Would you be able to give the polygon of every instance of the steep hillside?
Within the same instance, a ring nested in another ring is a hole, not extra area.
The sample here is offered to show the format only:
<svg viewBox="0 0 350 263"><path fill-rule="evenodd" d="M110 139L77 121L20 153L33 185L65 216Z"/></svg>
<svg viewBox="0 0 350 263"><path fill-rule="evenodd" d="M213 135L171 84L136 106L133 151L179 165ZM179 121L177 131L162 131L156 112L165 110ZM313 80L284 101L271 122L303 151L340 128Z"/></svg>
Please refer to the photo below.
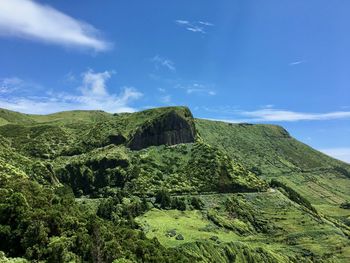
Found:
<svg viewBox="0 0 350 263"><path fill-rule="evenodd" d="M257 124L248 124L244 123L236 124L198 119L196 119L196 126L203 139L209 143L216 143L217 147L222 149L235 158L251 168L257 167L262 174L268 174L272 175L297 171L306 171L323 168L342 167L349 170L350 165L334 159L292 138L288 132L280 126Z"/></svg>
<svg viewBox="0 0 350 263"><path fill-rule="evenodd" d="M295 140L281 127L268 125L233 124L195 119L187 107L167 107L133 113L111 114L100 111L74 111L43 115L28 115L0 109L0 261L20 257L33 261L64 262L348 262L350 258L350 211L347 203L350 199L350 166L331 158Z"/></svg>
<svg viewBox="0 0 350 263"><path fill-rule="evenodd" d="M234 124L196 119L196 126L199 133L205 142L213 144L231 157L239 162L243 163L246 168L263 178L270 180L274 178L283 181L295 189L306 197L315 205L327 214L338 215L350 215L349 211L342 209L338 209L340 204L350 199L350 165L335 159L315 150L291 137L289 133L281 127L272 125L268 125Z"/></svg>

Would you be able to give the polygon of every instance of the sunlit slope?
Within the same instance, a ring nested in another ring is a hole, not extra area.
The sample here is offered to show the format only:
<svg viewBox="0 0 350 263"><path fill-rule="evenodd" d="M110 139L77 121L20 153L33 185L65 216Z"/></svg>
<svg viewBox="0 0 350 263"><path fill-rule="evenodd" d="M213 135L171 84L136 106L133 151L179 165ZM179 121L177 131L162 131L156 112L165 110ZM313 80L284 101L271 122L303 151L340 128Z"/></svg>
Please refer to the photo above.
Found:
<svg viewBox="0 0 350 263"><path fill-rule="evenodd" d="M245 262L247 258L251 257L253 262L347 262L350 258L350 243L348 237L332 223L312 213L303 207L293 202L277 189L266 192L252 193L228 194L201 195L205 207L202 211L192 210L194 211L163 210L153 209L137 219L149 238L157 237L161 244L167 247L180 247L189 253L196 256L204 262L230 262L230 256L234 255L237 262Z"/></svg>
<svg viewBox="0 0 350 263"><path fill-rule="evenodd" d="M52 159L64 155L69 156L84 153L97 148L112 144L125 145L136 148L146 147L150 145L157 145L171 143L175 143L185 138L188 142L194 139L195 134L192 115L188 108L184 107L168 107L142 111L131 114L127 113L117 114L112 114L101 111L69 111L46 115L31 115L0 109L0 135L3 135L10 143L12 147L23 154L28 156L48 159ZM183 124L188 124L187 130L191 130L191 135L186 137L187 134L185 129L181 129ZM151 138L151 134L159 136ZM176 132L171 133L172 129Z"/></svg>
<svg viewBox="0 0 350 263"><path fill-rule="evenodd" d="M241 164L247 169L261 177L269 179L276 178L287 183L307 198L315 205L331 214L337 215L350 214L346 210L338 208L340 204L350 199L350 166L323 154L300 142L291 137L288 132L279 126L269 125L232 124L220 122L196 119L194 126L191 112L185 107L168 107L148 110L135 113L112 114L101 111L72 111L62 112L46 115L31 115L0 109L0 133L4 138L11 149L18 155L33 158L53 160L61 156L71 156L83 154L87 154L91 151L110 145L118 145L122 147L139 149L150 145L175 144L179 142L190 142L196 140L215 148L232 159L236 163ZM152 156L164 154L156 149ZM169 125L176 131L164 131ZM181 161L182 152L173 154L179 156ZM188 123L187 130L182 127Z"/></svg>
<svg viewBox="0 0 350 263"><path fill-rule="evenodd" d="M349 214L348 212L337 208L341 203L350 199L350 165L332 158L298 141L290 136L288 132L279 126L269 125L233 124L215 121L196 119L195 121L197 130L204 141L217 147L234 159L244 164L246 168L253 171L261 177L269 179L276 178L281 181L285 182L307 198L315 205L325 212L336 215Z"/></svg>

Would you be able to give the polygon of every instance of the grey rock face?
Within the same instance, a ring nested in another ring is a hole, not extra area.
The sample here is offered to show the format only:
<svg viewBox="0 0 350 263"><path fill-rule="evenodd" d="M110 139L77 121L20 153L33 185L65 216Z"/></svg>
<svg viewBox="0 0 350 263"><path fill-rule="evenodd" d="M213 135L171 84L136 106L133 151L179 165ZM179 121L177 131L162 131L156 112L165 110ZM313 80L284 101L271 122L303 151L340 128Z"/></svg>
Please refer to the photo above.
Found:
<svg viewBox="0 0 350 263"><path fill-rule="evenodd" d="M127 145L133 150L139 150L150 146L165 145L175 145L181 143L189 143L194 142L196 133L195 128L192 117L190 113L188 118L182 116L175 111L171 111L155 119L151 122L145 124L136 131Z"/></svg>

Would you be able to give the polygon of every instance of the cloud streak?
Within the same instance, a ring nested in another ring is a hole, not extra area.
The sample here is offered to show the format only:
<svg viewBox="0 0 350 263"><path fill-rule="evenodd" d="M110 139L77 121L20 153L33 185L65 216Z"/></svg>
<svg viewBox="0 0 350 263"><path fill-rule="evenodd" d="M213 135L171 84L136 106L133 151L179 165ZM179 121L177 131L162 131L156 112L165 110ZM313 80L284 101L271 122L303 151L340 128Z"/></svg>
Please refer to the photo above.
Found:
<svg viewBox="0 0 350 263"><path fill-rule="evenodd" d="M157 70L158 69L161 67L164 67L171 71L176 71L176 68L174 62L169 59L162 57L158 55L155 55L151 60L151 62L153 62Z"/></svg>
<svg viewBox="0 0 350 263"><path fill-rule="evenodd" d="M254 120L261 121L285 121L289 122L300 121L321 120L325 120L340 119L350 118L350 112L346 111L340 111L324 113L312 113L298 112L268 108L254 111L246 111L240 112L241 115L246 116Z"/></svg>
<svg viewBox="0 0 350 263"><path fill-rule="evenodd" d="M187 30L196 33L206 34L206 28L215 26L213 25L215 24L205 21L192 22L187 20L175 20L175 23L179 26L183 27Z"/></svg>
<svg viewBox="0 0 350 263"><path fill-rule="evenodd" d="M6 78L0 78L0 95L5 96L10 96L19 92L23 95L24 93L28 94L28 90L29 91L41 90L41 86L31 81L24 81L23 79L16 77L8 77Z"/></svg>
<svg viewBox="0 0 350 263"><path fill-rule="evenodd" d="M89 70L82 74L82 85L77 89L77 93L56 93L48 92L44 95L40 96L10 96L6 98L0 98L0 107L21 112L35 114L43 114L52 113L60 111L73 110L104 110L108 112L133 112L137 110L129 105L133 102L141 98L143 94L133 87L122 87L119 94L115 94L109 93L106 86L106 82L110 79L111 75L110 71L100 72L96 72Z"/></svg>
<svg viewBox="0 0 350 263"><path fill-rule="evenodd" d="M213 112L219 113L232 116L229 118L220 119L223 121L236 123L241 122L286 122L309 121L322 121L344 119L350 119L350 111L337 111L322 113L312 113L289 111L291 110L275 109L271 107L252 111L246 111L234 109L235 110L217 110Z"/></svg>
<svg viewBox="0 0 350 263"><path fill-rule="evenodd" d="M0 94L9 94L13 92L18 89L18 87L23 85L23 81L19 78L15 77L9 77L11 78L6 78L0 79Z"/></svg>
<svg viewBox="0 0 350 263"><path fill-rule="evenodd" d="M73 18L47 5L43 5L31 0L1 0L0 9L0 35L17 37L56 44L67 47L76 47L93 49L98 52L108 50L111 46L110 44L99 37L100 32L91 25Z"/></svg>
<svg viewBox="0 0 350 263"><path fill-rule="evenodd" d="M289 66L296 66L307 62L304 60L299 60L301 61L296 61L289 63Z"/></svg>
<svg viewBox="0 0 350 263"><path fill-rule="evenodd" d="M216 95L216 92L209 87L203 84L197 83L192 83L188 85L176 85L175 88L185 90L188 95L195 94L202 94L212 96Z"/></svg>
<svg viewBox="0 0 350 263"><path fill-rule="evenodd" d="M214 26L214 24L209 22L204 21L200 21L197 23L207 26Z"/></svg>

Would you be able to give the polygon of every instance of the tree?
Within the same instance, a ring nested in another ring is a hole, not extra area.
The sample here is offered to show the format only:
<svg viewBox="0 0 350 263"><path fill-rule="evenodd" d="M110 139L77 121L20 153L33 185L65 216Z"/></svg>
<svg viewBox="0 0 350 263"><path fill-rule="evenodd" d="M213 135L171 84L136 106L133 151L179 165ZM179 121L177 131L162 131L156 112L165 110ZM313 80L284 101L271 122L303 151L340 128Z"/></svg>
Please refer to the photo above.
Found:
<svg viewBox="0 0 350 263"><path fill-rule="evenodd" d="M48 234L49 230L44 224L42 221L33 221L28 227L24 234L24 236L21 241L23 247L26 248L26 255L28 258L35 259L42 259L46 251L45 250L46 246L48 242Z"/></svg>
<svg viewBox="0 0 350 263"><path fill-rule="evenodd" d="M171 199L169 191L163 188L164 189L159 190L156 194L156 198L155 202L161 205L159 206L164 209L167 208L169 208L171 205Z"/></svg>
<svg viewBox="0 0 350 263"><path fill-rule="evenodd" d="M187 210L186 209L186 203L184 198L180 198L176 197L172 200L172 208L177 209L183 211Z"/></svg>
<svg viewBox="0 0 350 263"><path fill-rule="evenodd" d="M194 209L200 210L203 209L204 204L203 203L201 199L197 197L192 197L191 201L191 205L192 205Z"/></svg>
<svg viewBox="0 0 350 263"><path fill-rule="evenodd" d="M100 217L108 220L112 220L113 213L116 211L116 205L118 204L118 200L115 198L110 198L112 197L105 199L103 199L98 207L97 214Z"/></svg>

